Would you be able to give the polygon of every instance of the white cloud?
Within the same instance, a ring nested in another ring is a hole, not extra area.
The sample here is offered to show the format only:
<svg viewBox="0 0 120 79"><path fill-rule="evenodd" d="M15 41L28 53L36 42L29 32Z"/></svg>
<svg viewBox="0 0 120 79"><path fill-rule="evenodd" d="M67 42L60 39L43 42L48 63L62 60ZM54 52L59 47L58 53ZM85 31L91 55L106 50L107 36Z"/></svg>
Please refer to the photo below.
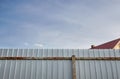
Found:
<svg viewBox="0 0 120 79"><path fill-rule="evenodd" d="M19 28L21 29L18 29L19 35L17 35L20 40L18 41L23 41L24 45L25 46L30 46L28 45L35 43L34 45L32 46L39 47L43 47L43 43L44 44L48 47L52 48L56 47L57 48L79 48L77 47L84 48L89 48L91 44L96 44L101 43L108 40L108 41L113 39L119 37L120 33L119 34L120 24L120 12L119 7L120 9L120 3L119 1L105 0L95 1L97 0L88 1L90 0L81 1L77 0L69 2L64 2L57 0L59 1L46 1L40 4L37 2L29 3L16 6L14 11L16 11L15 14L20 16L20 21L15 19L14 20L16 21L12 21L12 19L6 19L7 23L11 22L13 24L10 26L14 26L16 28L20 27ZM34 42L39 41L40 41L40 43L36 43ZM24 41L28 41L30 43L25 42L25 44ZM0 21L4 19L5 22L5 20L3 17Z"/></svg>
<svg viewBox="0 0 120 79"><path fill-rule="evenodd" d="M29 43L27 42L24 43L25 46L29 46Z"/></svg>
<svg viewBox="0 0 120 79"><path fill-rule="evenodd" d="M35 43L34 46L37 47L42 48L43 46L43 44L39 43Z"/></svg>
<svg viewBox="0 0 120 79"><path fill-rule="evenodd" d="M89 48L91 44L92 43L96 44L107 40L109 39L113 39L118 36L119 36L118 33L120 28L119 26L120 24L118 20L116 21L112 19L109 19L113 17L117 19L116 15L117 14L117 16L120 16L118 13L119 13L118 9L114 9L119 7L120 7L120 6L116 6L116 5L109 2L110 3L108 3L104 1L104 5L97 3L99 6L96 7L96 5L90 5L88 6L83 4L81 5L78 3L76 3L72 4L72 6L68 4L59 4L59 6L61 6L65 9L59 9L58 7L58 10L56 9L51 11L58 11L59 11L58 13L54 12L45 13L43 16L45 15L51 19L51 21L56 21L54 22L53 22L52 26L50 25L42 24L45 25L41 28L39 24L37 25L35 24L29 33L34 33L32 32L35 28L36 29L35 34L36 35L32 37L36 37L38 40L35 41L41 40L42 42L44 39L44 42L49 43L49 47L63 47L63 48L67 47L71 48L78 47L85 48L85 46ZM33 8L30 8L37 11L36 9L40 7L38 6L33 6L35 7L30 6ZM41 44L37 44L34 46L42 47L42 45ZM42 10L42 12L46 12L46 10L42 9L40 9L40 11ZM57 29L50 29L47 27L55 28ZM59 29L55 27L57 27L62 27ZM38 13L39 13L41 14L42 13L38 11ZM46 19L46 23L48 22ZM49 12L51 9L50 7L50 9ZM46 28L43 27L45 26ZM42 28L42 32L41 30ZM48 5L49 7L49 4ZM115 12L112 12L113 11Z"/></svg>

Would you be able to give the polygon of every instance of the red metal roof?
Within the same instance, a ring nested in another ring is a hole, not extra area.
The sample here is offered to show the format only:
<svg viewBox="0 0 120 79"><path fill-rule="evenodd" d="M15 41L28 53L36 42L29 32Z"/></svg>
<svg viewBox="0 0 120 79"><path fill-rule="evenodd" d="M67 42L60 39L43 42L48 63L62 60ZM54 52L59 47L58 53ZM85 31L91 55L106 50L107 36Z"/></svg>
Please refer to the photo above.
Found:
<svg viewBox="0 0 120 79"><path fill-rule="evenodd" d="M112 40L112 41L99 45L92 48L90 49L113 49L115 46L120 40L120 38L119 38L115 40Z"/></svg>

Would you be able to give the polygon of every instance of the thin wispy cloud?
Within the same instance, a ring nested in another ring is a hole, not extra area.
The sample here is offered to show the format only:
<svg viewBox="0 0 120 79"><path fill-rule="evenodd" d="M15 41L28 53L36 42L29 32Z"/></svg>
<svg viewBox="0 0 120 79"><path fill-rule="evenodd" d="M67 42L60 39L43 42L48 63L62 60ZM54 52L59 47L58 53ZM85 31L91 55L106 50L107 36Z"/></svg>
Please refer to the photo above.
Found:
<svg viewBox="0 0 120 79"><path fill-rule="evenodd" d="M34 46L38 48L43 48L43 44L39 43L35 43Z"/></svg>
<svg viewBox="0 0 120 79"><path fill-rule="evenodd" d="M89 48L91 44L98 44L117 38L119 38L120 34L119 30L120 28L120 22L119 24L120 18L120 9L119 11L120 5L120 1L118 0L90 0L92 1L86 0L51 0L53 1L47 0L28 0L24 1L24 0L19 1L15 0L11 1L5 0L1 0L0 3L0 35L1 39L0 43L0 47L18 47L22 48L26 47L31 48L37 47L50 48ZM40 42L40 44L37 43Z"/></svg>
<svg viewBox="0 0 120 79"><path fill-rule="evenodd" d="M26 42L25 41L24 45L27 46L30 44Z"/></svg>

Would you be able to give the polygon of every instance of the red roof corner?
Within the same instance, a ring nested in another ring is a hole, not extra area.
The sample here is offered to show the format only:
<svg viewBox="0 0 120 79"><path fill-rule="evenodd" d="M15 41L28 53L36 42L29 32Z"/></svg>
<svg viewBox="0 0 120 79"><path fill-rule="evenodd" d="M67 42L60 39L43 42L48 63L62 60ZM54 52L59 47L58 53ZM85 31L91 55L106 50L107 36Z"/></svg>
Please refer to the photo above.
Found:
<svg viewBox="0 0 120 79"><path fill-rule="evenodd" d="M92 45L91 48L92 49L113 49L120 40L120 38L113 40L100 45L96 46Z"/></svg>

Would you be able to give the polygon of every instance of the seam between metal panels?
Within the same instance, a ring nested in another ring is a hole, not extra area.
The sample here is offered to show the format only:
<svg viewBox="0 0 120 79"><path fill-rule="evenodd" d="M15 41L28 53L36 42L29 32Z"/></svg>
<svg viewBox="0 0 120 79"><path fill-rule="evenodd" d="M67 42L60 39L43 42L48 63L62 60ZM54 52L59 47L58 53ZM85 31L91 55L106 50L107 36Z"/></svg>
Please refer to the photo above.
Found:
<svg viewBox="0 0 120 79"><path fill-rule="evenodd" d="M101 62L102 62L101 60L99 64L100 66L100 70L101 78L104 79L103 77L102 70L102 66ZM101 57L100 52L98 49L99 54L98 52L99 57Z"/></svg>
<svg viewBox="0 0 120 79"><path fill-rule="evenodd" d="M7 65L7 60L5 60L5 65L3 66L5 66L3 74L3 79L5 79L5 73L7 68L5 67L7 67L6 63ZM8 55L8 51L10 50L6 50L7 55L6 53L7 57ZM4 51L5 53L5 50Z"/></svg>
<svg viewBox="0 0 120 79"><path fill-rule="evenodd" d="M84 70L84 75L85 79L86 79L86 74L85 63L86 61L83 62ZM86 50L83 50L83 58L84 56L84 51Z"/></svg>
<svg viewBox="0 0 120 79"><path fill-rule="evenodd" d="M116 68L115 67L116 71L117 79L119 79L117 66L117 62L115 60L115 64ZM115 50L112 51L114 51L114 55L116 58Z"/></svg>
<svg viewBox="0 0 120 79"><path fill-rule="evenodd" d="M96 79L98 79L97 74L96 66L96 62L94 61L95 73L95 75ZM93 55L95 58L95 53L93 49Z"/></svg>
<svg viewBox="0 0 120 79"><path fill-rule="evenodd" d="M107 74L106 75L106 79L108 79L108 74L107 63L106 65L107 62L105 60L105 70ZM105 51L103 51L104 55L105 57Z"/></svg>
<svg viewBox="0 0 120 79"><path fill-rule="evenodd" d="M90 61L88 62L89 66L89 67L90 79L92 79L91 76L91 68ZM88 56L90 57L90 54L89 53L90 53L88 49Z"/></svg>
<svg viewBox="0 0 120 79"><path fill-rule="evenodd" d="M111 71L112 75L112 79L114 79L114 72L113 74L114 70L113 72L113 65L111 60L110 63ZM109 57L111 57L110 52L110 50L108 50L109 52Z"/></svg>

